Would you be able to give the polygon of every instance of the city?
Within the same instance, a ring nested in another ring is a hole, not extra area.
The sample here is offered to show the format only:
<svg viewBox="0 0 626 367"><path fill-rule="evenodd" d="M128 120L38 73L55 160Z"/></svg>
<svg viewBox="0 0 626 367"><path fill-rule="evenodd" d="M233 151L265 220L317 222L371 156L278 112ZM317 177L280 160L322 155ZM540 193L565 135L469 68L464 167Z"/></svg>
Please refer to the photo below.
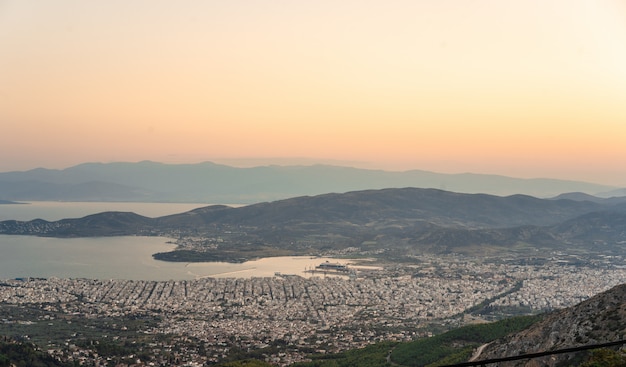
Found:
<svg viewBox="0 0 626 367"><path fill-rule="evenodd" d="M235 351L260 351L265 360L276 365L286 365L305 360L310 353L332 353L383 341L407 341L432 335L433 324L445 328L518 314L538 313L571 306L623 282L626 276L622 258L608 257L601 261L572 265L566 261L568 255L555 253L551 258L540 261L485 260L456 255L438 256L428 255L416 257L414 264L387 265L378 271L359 273L355 276L318 276L307 278L294 275L280 275L263 278L208 278L186 281L91 280L87 279L20 279L6 280L0 284L0 304L5 311L10 307L38 310L37 320L19 318L18 314L2 315L2 327L5 332L18 325L21 331L42 324L50 328L79 320L119 320L112 329L127 330L122 321L141 318L155 321L135 331L149 339L156 359L144 365L164 365L178 361L183 365L201 365L222 360ZM79 343L81 336L79 331L63 345L53 341L47 346L49 353L65 360L76 360L105 365L107 359ZM167 350L171 359L157 358ZM166 336L168 341L159 345L156 341Z"/></svg>

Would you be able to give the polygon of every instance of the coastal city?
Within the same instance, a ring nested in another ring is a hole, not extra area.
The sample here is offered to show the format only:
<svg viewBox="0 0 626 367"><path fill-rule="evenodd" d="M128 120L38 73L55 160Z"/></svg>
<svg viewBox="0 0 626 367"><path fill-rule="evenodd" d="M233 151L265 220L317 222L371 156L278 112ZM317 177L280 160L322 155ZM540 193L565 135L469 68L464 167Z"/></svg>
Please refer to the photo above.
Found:
<svg viewBox="0 0 626 367"><path fill-rule="evenodd" d="M626 367L626 0L473 1L202 1L154 1L0 0L0 367L454 367L465 366Z"/></svg>
<svg viewBox="0 0 626 367"><path fill-rule="evenodd" d="M174 365L199 366L221 361L235 351L260 351L265 360L276 365L286 365L306 359L308 354L337 352L382 341L407 341L432 335L434 326L445 327L460 326L469 322L482 322L511 315L539 313L571 306L623 282L626 278L626 269L619 265L624 260L611 258L592 264L571 264L556 254L545 261L489 261L457 255L417 257L414 264L386 265L375 271L352 271L346 276L342 265L339 272L322 272L309 278L279 273L272 277L256 278L206 278L183 281L161 281L68 279L11 279L0 282L1 325L5 332L18 324L22 330L43 325L51 328L80 320L125 320L148 319L155 320L135 332L148 337L156 359L148 362L137 361L138 365ZM79 343L81 333L75 333L62 344L50 341L47 352L62 359L106 366L106 358ZM8 314L10 308L38 310L37 319L26 319L19 313ZM131 327L121 321L111 328L121 330ZM167 356L157 357L168 350ZM159 342L165 335L167 342Z"/></svg>

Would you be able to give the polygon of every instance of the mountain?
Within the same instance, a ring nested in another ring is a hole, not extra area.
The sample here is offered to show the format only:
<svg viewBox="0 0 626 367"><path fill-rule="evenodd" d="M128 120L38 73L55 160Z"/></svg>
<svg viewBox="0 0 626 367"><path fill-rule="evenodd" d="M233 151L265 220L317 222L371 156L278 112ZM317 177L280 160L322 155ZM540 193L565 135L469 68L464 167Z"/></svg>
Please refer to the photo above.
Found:
<svg viewBox="0 0 626 367"><path fill-rule="evenodd" d="M441 189L464 193L484 193L496 195L524 194L539 197L552 197L565 192L583 192L589 194L612 191L619 188L589 183L549 179L521 179L495 175L465 174L442 174L416 170L396 172L324 165L300 166L267 166L248 168L238 168L206 162L195 164L167 164L146 161L135 163L87 163L61 170L42 169L0 173L0 192L6 200L123 201L156 202L253 203L306 195L314 195L372 189L412 187Z"/></svg>
<svg viewBox="0 0 626 367"><path fill-rule="evenodd" d="M21 234L59 237L133 235L158 235L176 238L205 238L199 242L172 253L158 255L163 260L190 261L248 259L256 257L299 254L303 255L354 248L363 253L370 251L383 251L389 256L407 256L423 252L439 253L458 252L495 247L503 251L521 246L538 249L581 249L606 253L623 252L626 241L626 204L607 204L585 201L539 199L531 196L519 195L504 197L482 194L464 194L432 189L403 188L399 189L367 190L336 194L298 197L240 207L213 205L178 214L155 218L148 218L132 213L108 212L75 219L65 219L54 222L39 220L24 222L12 220L0 222L0 234Z"/></svg>
<svg viewBox="0 0 626 367"><path fill-rule="evenodd" d="M498 358L567 348L622 340L626 331L626 284L622 284L577 305L548 314L539 322L527 329L495 341L487 346L480 355L480 360L492 358ZM573 354L563 354L539 358L527 361L524 366L535 366L578 365L580 358Z"/></svg>
<svg viewBox="0 0 626 367"><path fill-rule="evenodd" d="M275 226L293 223L323 223L329 225L345 223L366 226L387 222L404 225L417 222L426 222L451 227L486 227L491 228L532 224L537 225L558 223L562 220L572 218L581 213L607 208L600 204L564 200L560 201L545 200L523 195L516 195L505 197L482 194L465 194L433 189L399 188L397 189L367 190L350 192L342 194L327 194L293 198L235 208L215 206L197 209L186 214L173 215L160 219L160 223L174 223L189 216L199 216L207 223L216 223L257 226L271 225Z"/></svg>
<svg viewBox="0 0 626 367"><path fill-rule="evenodd" d="M618 197L622 197L626 196L626 188L619 188L606 192L602 192L597 194L597 196L605 198Z"/></svg>
<svg viewBox="0 0 626 367"><path fill-rule="evenodd" d="M585 193L579 192L573 192L569 193L564 193L557 196L552 199L558 200L565 199L565 200L584 201L589 201L601 203L614 203L612 204L625 203L626 201L626 196L616 196L602 197L591 195Z"/></svg>

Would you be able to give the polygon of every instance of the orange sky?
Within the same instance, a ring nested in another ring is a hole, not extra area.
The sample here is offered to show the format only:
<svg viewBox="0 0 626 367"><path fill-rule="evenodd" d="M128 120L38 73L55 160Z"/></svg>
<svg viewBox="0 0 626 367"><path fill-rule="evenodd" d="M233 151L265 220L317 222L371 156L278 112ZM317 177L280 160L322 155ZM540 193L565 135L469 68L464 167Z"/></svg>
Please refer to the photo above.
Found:
<svg viewBox="0 0 626 367"><path fill-rule="evenodd" d="M231 163L327 162L385 169L421 169L442 172L495 173L518 177L556 177L626 186L626 2L615 0L562 0L304 1L79 1L0 0L0 171L66 167L88 161L125 161L198 162L207 160Z"/></svg>

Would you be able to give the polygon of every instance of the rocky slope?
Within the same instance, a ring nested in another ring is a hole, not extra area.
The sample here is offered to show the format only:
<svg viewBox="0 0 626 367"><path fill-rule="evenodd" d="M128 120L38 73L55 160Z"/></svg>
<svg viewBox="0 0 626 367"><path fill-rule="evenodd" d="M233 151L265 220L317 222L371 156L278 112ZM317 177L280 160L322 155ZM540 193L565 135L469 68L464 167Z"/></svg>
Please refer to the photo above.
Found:
<svg viewBox="0 0 626 367"><path fill-rule="evenodd" d="M488 345L480 355L480 360L526 354L615 341L626 339L626 284L622 284L577 305L572 307L554 312L548 315L540 322L523 331L498 340ZM507 364L513 366L551 366L577 364L579 356L572 354L561 354Z"/></svg>

